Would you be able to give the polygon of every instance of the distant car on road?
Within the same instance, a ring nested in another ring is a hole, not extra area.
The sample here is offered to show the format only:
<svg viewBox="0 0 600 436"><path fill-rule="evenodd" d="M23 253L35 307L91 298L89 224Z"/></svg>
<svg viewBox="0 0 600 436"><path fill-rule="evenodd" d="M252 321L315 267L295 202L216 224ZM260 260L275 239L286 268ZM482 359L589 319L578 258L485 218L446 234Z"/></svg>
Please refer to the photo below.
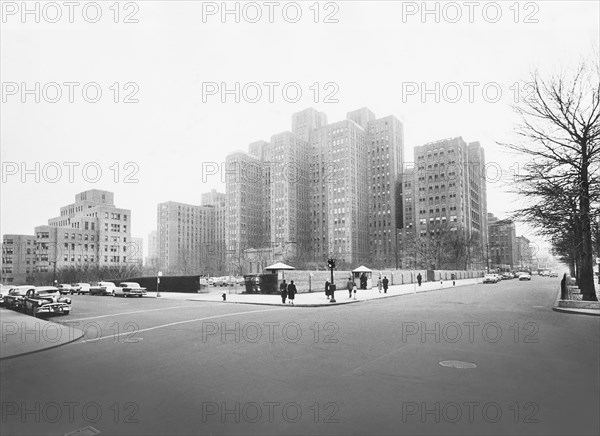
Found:
<svg viewBox="0 0 600 436"><path fill-rule="evenodd" d="M59 288L52 286L41 286L27 291L27 294L24 300L24 311L36 317L48 314L57 314L66 315L70 313L71 309L71 299L67 297L62 296Z"/></svg>
<svg viewBox="0 0 600 436"><path fill-rule="evenodd" d="M86 283L75 283L72 290L71 294L76 293L79 295L84 294L89 294L90 292L90 284Z"/></svg>
<svg viewBox="0 0 600 436"><path fill-rule="evenodd" d="M502 276L501 274L503 280L506 279L512 279L513 277L513 275L511 273L507 272L503 273L502 272Z"/></svg>
<svg viewBox="0 0 600 436"><path fill-rule="evenodd" d="M486 274L484 277L483 282L484 284L488 283L492 283L494 284L498 282L498 278L497 278L496 274Z"/></svg>
<svg viewBox="0 0 600 436"><path fill-rule="evenodd" d="M59 284L55 286L59 289L60 294L66 295L67 294L72 294L73 292L73 286L69 284Z"/></svg>
<svg viewBox="0 0 600 436"><path fill-rule="evenodd" d="M523 273L519 275L519 281L530 281L532 276L526 273Z"/></svg>
<svg viewBox="0 0 600 436"><path fill-rule="evenodd" d="M114 295L117 287L114 283L110 282L98 282L91 285L89 290L90 295Z"/></svg>
<svg viewBox="0 0 600 436"><path fill-rule="evenodd" d="M558 273L556 272L550 272L549 277L558 277Z"/></svg>
<svg viewBox="0 0 600 436"><path fill-rule="evenodd" d="M146 288L142 288L138 283L132 282L123 282L115 289L114 296L132 297L131 296L143 297L143 295L146 295Z"/></svg>

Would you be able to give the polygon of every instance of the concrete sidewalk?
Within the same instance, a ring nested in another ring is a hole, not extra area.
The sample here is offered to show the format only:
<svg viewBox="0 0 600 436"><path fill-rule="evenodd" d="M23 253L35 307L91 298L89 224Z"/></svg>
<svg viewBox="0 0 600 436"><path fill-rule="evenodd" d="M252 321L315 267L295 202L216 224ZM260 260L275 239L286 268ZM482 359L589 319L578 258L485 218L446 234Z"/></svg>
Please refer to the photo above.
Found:
<svg viewBox="0 0 600 436"><path fill-rule="evenodd" d="M595 302L576 300L560 300L561 294L559 286L557 299L552 309L557 312L594 316L600 316L600 302ZM596 284L596 294L600 300L600 284Z"/></svg>
<svg viewBox="0 0 600 436"><path fill-rule="evenodd" d="M0 307L0 330L1 334L0 353L0 360L7 359L48 349L60 346L77 340L83 336L83 332L70 326L55 323Z"/></svg>
<svg viewBox="0 0 600 436"><path fill-rule="evenodd" d="M357 290L356 299L348 297L347 289L336 290L335 295L336 303L330 303L323 291L297 294L294 303L293 307L317 307L356 303L362 301L367 301L429 291L441 290L482 283L482 278L457 280L454 287L452 281L434 282L425 282L420 287L416 284L410 284L390 286L387 293L379 292L376 288L368 290ZM217 288L208 293L193 294L173 293L162 293L160 298L169 299L180 299L194 301L221 302L227 303L282 306L281 296L274 294L245 294L229 293L227 288ZM148 297L156 297L156 293L149 292ZM222 298L222 293L226 293L226 302ZM286 306L291 306L286 300Z"/></svg>

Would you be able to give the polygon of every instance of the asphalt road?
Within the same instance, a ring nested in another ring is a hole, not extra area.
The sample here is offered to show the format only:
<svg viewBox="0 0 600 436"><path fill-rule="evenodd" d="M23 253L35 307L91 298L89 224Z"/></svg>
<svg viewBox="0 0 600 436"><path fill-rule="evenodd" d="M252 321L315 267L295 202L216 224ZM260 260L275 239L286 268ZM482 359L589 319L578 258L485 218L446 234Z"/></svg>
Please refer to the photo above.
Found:
<svg viewBox="0 0 600 436"><path fill-rule="evenodd" d="M276 307L194 302L159 299L125 299L106 297L74 296L73 314L55 320L85 330L85 338L69 345L1 362L2 434L62 434L88 427L88 435L98 431L100 435L285 434L322 434L497 435L512 434L551 435L599 434L600 318L552 312L558 280L535 276L531 282L505 281L495 285L478 285L335 307L311 308ZM444 360L477 365L473 369L439 365Z"/></svg>

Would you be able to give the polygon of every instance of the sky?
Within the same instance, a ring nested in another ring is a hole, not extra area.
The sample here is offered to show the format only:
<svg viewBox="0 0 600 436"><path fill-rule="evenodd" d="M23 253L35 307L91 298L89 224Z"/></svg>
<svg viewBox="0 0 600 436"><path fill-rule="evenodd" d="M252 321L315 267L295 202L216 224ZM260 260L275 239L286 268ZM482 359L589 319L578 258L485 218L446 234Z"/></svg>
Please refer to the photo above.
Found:
<svg viewBox="0 0 600 436"><path fill-rule="evenodd" d="M488 211L502 218L523 204L514 193L513 177L526 160L510 153L497 143L514 141L515 112L511 106L525 98L531 72L537 70L546 77L573 69L582 59L598 55L600 11L598 1L468 2L337 1L333 2L226 2L198 2L193 1L79 2L72 7L62 2L28 2L24 12L22 2L1 2L0 75L2 86L0 137L2 167L0 233L32 234L35 227L58 215L60 207L73 202L76 194L89 188L114 191L116 206L132 209L132 236L144 237L156 227L156 204L169 200L200 205L201 193L215 189L225 192L223 173L211 174L232 151L247 150L248 144L291 129L291 115L310 106L327 114L330 123L345 118L347 112L367 106L379 117L394 115L404 123L405 162L413 161L413 146L460 135L468 142L478 140L485 149L488 166ZM535 239L542 252L548 248L527 223L517 223L517 233Z"/></svg>

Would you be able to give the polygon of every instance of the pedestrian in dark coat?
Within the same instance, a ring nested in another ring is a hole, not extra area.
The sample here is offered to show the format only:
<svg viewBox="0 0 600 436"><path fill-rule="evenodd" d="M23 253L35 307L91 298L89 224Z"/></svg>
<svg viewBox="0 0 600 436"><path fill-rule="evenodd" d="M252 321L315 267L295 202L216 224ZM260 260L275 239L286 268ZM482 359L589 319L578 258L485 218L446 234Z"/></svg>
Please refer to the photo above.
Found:
<svg viewBox="0 0 600 436"><path fill-rule="evenodd" d="M354 286L354 282L353 282L352 278L349 278L347 284L347 289L349 293L349 298L353 297L352 296L352 291Z"/></svg>
<svg viewBox="0 0 600 436"><path fill-rule="evenodd" d="M297 292L297 290L293 280L292 280L288 286L287 291L289 302L289 303L293 305L294 303L295 295Z"/></svg>
<svg viewBox="0 0 600 436"><path fill-rule="evenodd" d="M420 273L417 276L418 286L421 286L422 281L422 277Z"/></svg>
<svg viewBox="0 0 600 436"><path fill-rule="evenodd" d="M384 278L382 282L384 291L384 293L387 293L389 280L388 280L386 276L384 276Z"/></svg>
<svg viewBox="0 0 600 436"><path fill-rule="evenodd" d="M365 273L362 273L361 277L360 275L360 279L361 289L367 290L367 277Z"/></svg>
<svg viewBox="0 0 600 436"><path fill-rule="evenodd" d="M285 278L280 285L280 292L282 300L282 303L285 304L287 296L287 292L288 286L285 280Z"/></svg>
<svg viewBox="0 0 600 436"><path fill-rule="evenodd" d="M329 300L330 297L330 283L331 282L327 281L325 283L325 294Z"/></svg>
<svg viewBox="0 0 600 436"><path fill-rule="evenodd" d="M566 287L567 279L567 274L565 273L560 283L561 283L561 300L566 300L567 298L567 285Z"/></svg>

